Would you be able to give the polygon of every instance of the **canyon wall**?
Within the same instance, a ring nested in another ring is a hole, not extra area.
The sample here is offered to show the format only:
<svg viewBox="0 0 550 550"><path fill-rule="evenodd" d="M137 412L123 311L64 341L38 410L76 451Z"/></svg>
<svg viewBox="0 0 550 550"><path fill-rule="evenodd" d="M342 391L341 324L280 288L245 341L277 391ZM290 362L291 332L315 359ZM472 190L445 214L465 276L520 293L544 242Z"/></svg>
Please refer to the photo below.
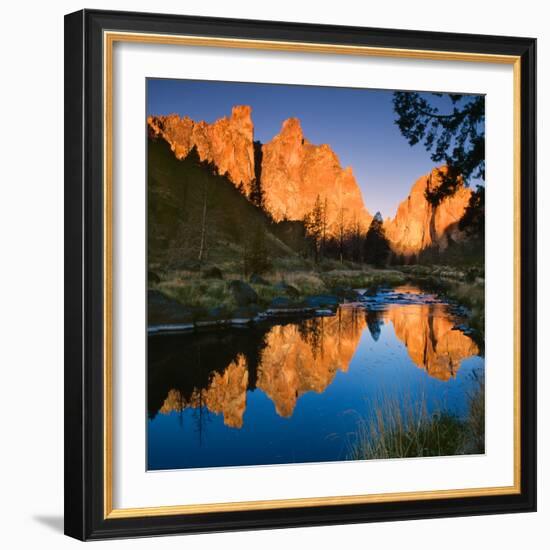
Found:
<svg viewBox="0 0 550 550"><path fill-rule="evenodd" d="M153 137L161 137L167 142L178 159L184 159L195 146L201 161L212 162L220 175L225 175L236 185L242 185L245 192L249 193L251 183L255 176L254 165L253 133L254 129L251 117L251 108L247 106L234 106L230 117L224 117L211 124L202 121L196 122L187 117L181 118L175 114L164 116L149 116L147 120L149 135Z"/></svg>
<svg viewBox="0 0 550 550"><path fill-rule="evenodd" d="M280 133L262 147L261 181L265 196L266 208L277 222L283 219L301 220L312 210L318 197L324 208L326 203L326 216L327 234L337 235L341 224L350 227L358 224L362 231L366 231L373 217L365 207L360 189L354 177L351 167L342 168L338 158L328 144L314 145L305 138L299 120L295 118L289 118L283 122Z"/></svg>
<svg viewBox="0 0 550 550"><path fill-rule="evenodd" d="M393 324L396 335L405 346L410 358L417 367L423 370L432 377L445 381L455 377L464 359L477 355L480 351L472 339L454 326L454 320L449 316L445 306L441 304L433 305L409 305L405 307L391 307L383 313L384 321L389 321Z"/></svg>
<svg viewBox="0 0 550 550"><path fill-rule="evenodd" d="M255 177L259 176L263 193L264 207L276 221L286 220L303 220L313 209L317 200L325 210L326 236L338 236L340 232L359 229L363 233L368 230L373 217L364 205L362 194L350 167L342 168L336 154L328 144L314 145L305 138L300 122L297 118L289 118L283 122L280 132L269 142L262 145L260 154L255 157L262 166L255 166L254 131L250 106L234 106L230 117L224 117L210 124L203 121L198 122L174 114L166 116L150 116L147 120L149 135L154 138L162 138L167 142L178 159L184 159L195 147L201 161L207 161L213 164L220 175L225 175L249 197ZM433 191L441 184L442 176L447 173L447 166L442 166L421 177L414 183L408 196L399 206L395 218L384 220L384 231L393 252L409 257L433 245L444 251L450 240L461 241L465 235L457 227L473 192L461 183L453 195L445 198L436 206L426 199L426 190Z"/></svg>
<svg viewBox="0 0 550 550"><path fill-rule="evenodd" d="M365 207L360 189L353 175L351 167L342 168L336 155L329 145L314 145L305 139L298 119L291 118L283 122L281 132L268 143L262 146L260 174L266 209L276 221L287 220L302 220L313 208L318 196L326 211L327 235L336 235L342 224L351 227L357 225L365 232L368 228L372 217ZM230 117L224 117L209 125L205 121L195 122L188 117L181 118L175 114L164 116L149 116L147 120L149 136L166 140L178 159L184 159L195 146L200 160L213 163L220 175L226 175L229 180L249 195L255 175L254 154L254 131L250 106L234 106Z"/></svg>
<svg viewBox="0 0 550 550"><path fill-rule="evenodd" d="M447 170L446 166L433 169L429 174L420 177L414 184L407 198L400 203L395 217L384 222L385 233L393 252L409 256L429 247L437 246L441 251L448 247L449 239L460 241L464 239L464 234L458 229L458 224L469 202L472 191L461 183L454 194L443 199L436 207L426 199L426 191L433 191L438 188Z"/></svg>

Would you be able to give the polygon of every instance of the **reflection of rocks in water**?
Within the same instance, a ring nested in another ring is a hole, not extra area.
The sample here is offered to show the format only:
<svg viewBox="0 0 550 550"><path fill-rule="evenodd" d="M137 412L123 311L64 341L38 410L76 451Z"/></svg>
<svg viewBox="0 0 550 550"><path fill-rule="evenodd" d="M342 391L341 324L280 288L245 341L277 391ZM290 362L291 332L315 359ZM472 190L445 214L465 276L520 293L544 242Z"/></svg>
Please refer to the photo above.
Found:
<svg viewBox="0 0 550 550"><path fill-rule="evenodd" d="M267 333L257 376L257 385L274 403L277 412L281 417L291 417L299 396L309 391L323 392L332 381L337 371L347 371L358 344L365 325L364 311L351 308L341 308L336 316L332 317L309 319L298 325L292 324L275 326Z"/></svg>
<svg viewBox="0 0 550 550"><path fill-rule="evenodd" d="M432 305L409 305L405 307L391 307L384 313L385 319L392 322L396 335L406 346L409 356L416 365L424 370L431 376L444 381L455 377L463 359L476 355L479 351L477 346L472 339L459 330L453 328L455 324L442 303Z"/></svg>
<svg viewBox="0 0 550 550"><path fill-rule="evenodd" d="M179 390L171 389L159 412L165 414L175 411L180 412L186 408L197 408L206 407L210 412L223 415L225 425L236 428L241 428L243 423L243 417L246 406L246 393L248 385L248 371L245 357L241 353L235 361L231 362L225 371L221 374L216 372L212 377L209 385L206 389L194 390L189 399L185 399Z"/></svg>
<svg viewBox="0 0 550 550"><path fill-rule="evenodd" d="M299 396L309 391L323 392L332 381L337 371L347 371L365 326L364 310L348 308L340 310L334 317L309 319L299 322L266 327L263 332L257 329L225 332L225 343L209 335L198 335L195 340L181 338L178 353L171 357L173 368L159 364L149 369L150 376L158 375L159 383L166 379L164 398L157 408L149 411L152 417L158 411L164 415L174 411L180 412L187 408L196 409L206 408L210 413L223 414L225 425L238 428L242 427L243 417L246 405L246 390L259 388L273 401L278 415L286 417L291 416Z"/></svg>
<svg viewBox="0 0 550 550"><path fill-rule="evenodd" d="M454 320L449 314L447 306L429 296L420 295L413 289L403 287L397 296L397 289L388 294L392 301L377 304L378 310L348 307L341 307L335 316L314 318L274 325L257 325L244 329L233 329L202 333L153 337L149 339L148 396L149 416L192 409L201 435L209 413L222 415L225 426L241 428L246 407L247 391L260 390L271 399L278 415L288 418L292 415L300 396L310 391L321 393L332 383L338 371L346 372L367 326L374 341L379 340L384 322L391 321L397 338L405 345L412 361L429 375L443 381L455 377L463 359L478 354L478 348L471 338L454 328Z"/></svg>
<svg viewBox="0 0 550 550"><path fill-rule="evenodd" d="M266 329L257 327L244 330L213 331L195 334L175 334L153 337L148 340L148 414L152 419L163 408L171 390L176 390L179 394L178 399L174 397L171 402L177 403L177 399L183 404L180 408L175 407L171 410L181 410L194 399L193 395L201 395L199 390L204 390L212 385L213 380L219 381L231 364L237 365L241 367L234 373L243 369L247 371L246 380L248 389L254 389L256 382L256 371ZM237 386L233 375L230 383Z"/></svg>

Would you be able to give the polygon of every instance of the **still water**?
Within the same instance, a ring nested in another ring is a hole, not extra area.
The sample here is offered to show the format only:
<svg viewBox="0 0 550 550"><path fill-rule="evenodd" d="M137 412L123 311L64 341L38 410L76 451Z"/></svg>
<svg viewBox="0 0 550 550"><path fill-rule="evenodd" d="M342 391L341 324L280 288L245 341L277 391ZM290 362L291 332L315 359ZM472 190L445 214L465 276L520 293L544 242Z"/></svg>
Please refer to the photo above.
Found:
<svg viewBox="0 0 550 550"><path fill-rule="evenodd" d="M444 410L465 416L469 393L475 382L474 373L485 367L478 346L469 335L459 311L434 296L423 294L414 287L403 287L393 290L383 290L365 298L363 304L344 304L331 316L257 324L250 328L236 328L194 333L149 336L148 348L148 470L333 461L348 459L359 426L381 399L390 398L415 402L424 400L429 411Z"/></svg>

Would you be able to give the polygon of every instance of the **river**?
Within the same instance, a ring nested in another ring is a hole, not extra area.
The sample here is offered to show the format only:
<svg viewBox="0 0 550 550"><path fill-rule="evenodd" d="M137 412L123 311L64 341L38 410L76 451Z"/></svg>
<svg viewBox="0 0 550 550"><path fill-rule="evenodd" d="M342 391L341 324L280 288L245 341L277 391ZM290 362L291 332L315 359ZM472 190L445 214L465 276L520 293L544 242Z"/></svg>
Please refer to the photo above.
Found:
<svg viewBox="0 0 550 550"><path fill-rule="evenodd" d="M247 328L230 328L190 333L150 335L148 339L148 470L336 461L348 459L360 425L380 401L388 398L411 403L423 401L431 412L444 410L462 418L467 412L468 397L478 373L484 369L484 360L466 325L460 309L414 287L406 286L393 289L383 289L365 298L362 304L343 304L330 316L259 323Z"/></svg>

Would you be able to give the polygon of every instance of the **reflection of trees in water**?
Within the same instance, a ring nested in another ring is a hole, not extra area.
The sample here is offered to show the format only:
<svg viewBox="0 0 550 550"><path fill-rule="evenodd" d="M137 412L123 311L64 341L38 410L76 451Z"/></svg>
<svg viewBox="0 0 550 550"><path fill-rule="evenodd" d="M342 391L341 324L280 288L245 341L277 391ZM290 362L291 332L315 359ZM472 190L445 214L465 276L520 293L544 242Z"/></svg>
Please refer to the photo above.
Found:
<svg viewBox="0 0 550 550"><path fill-rule="evenodd" d="M316 360L320 351L322 357L323 339L323 334L324 318L321 317L303 320L298 323L298 331L303 342L310 346L314 360Z"/></svg>
<svg viewBox="0 0 550 550"><path fill-rule="evenodd" d="M374 341L378 341L381 333L381 327L383 326L384 322L383 318L380 311L371 310L367 310L365 314L367 325L370 333Z"/></svg>
<svg viewBox="0 0 550 550"><path fill-rule="evenodd" d="M416 366L424 370L429 376L444 381L455 378L463 360L478 354L479 350L473 339L455 327L455 321L444 304L416 304L404 306L391 306L383 313L385 320L390 321L393 325L396 336L406 347L409 357Z"/></svg>
<svg viewBox="0 0 550 550"><path fill-rule="evenodd" d="M197 403L193 410L192 418L193 418L195 425L195 432L197 433L199 441L199 446L202 446L204 431L205 433L206 424L211 421L210 412L204 400L204 389L195 389L195 393L197 394ZM180 413L183 414L183 408Z"/></svg>
<svg viewBox="0 0 550 550"><path fill-rule="evenodd" d="M148 391L148 409L151 419L159 412L165 414L193 409L191 417L200 441L213 414L222 414L225 425L235 428L241 428L246 407L247 392L259 389L272 401L278 414L285 417L292 415L299 397L308 392L323 393L332 382L338 371L346 372L367 326L374 341L379 340L382 324L390 320L397 337L406 347L411 360L431 376L443 380L455 377L462 359L477 354L478 349L469 337L455 328L454 322L443 305L389 306L385 311L366 311L360 308L340 307L335 316L315 318L273 325L257 325L245 329L231 329L220 331L149 338Z"/></svg>
<svg viewBox="0 0 550 550"><path fill-rule="evenodd" d="M175 334L150 337L148 341L148 372L147 397L149 418L154 418L165 404L175 411L180 410L190 403L195 401L200 392L210 387L215 376L223 374L231 363L237 362L242 355L247 366L248 374L247 383L250 390L256 387L257 368L265 345L264 338L268 327L253 327L246 330L233 330L186 334Z"/></svg>
<svg viewBox="0 0 550 550"><path fill-rule="evenodd" d="M194 409L193 415L200 435L206 426L205 416L200 417L200 409L206 407L210 413L223 413L225 424L240 428L246 401L246 392L259 388L274 402L277 412L283 416L290 416L300 395L309 391L320 393L330 384L338 370L346 371L360 339L365 323L363 311L347 309L339 311L334 317L306 319L302 321L252 327L245 330L231 329L217 333L189 334L152 340L149 351L149 414L152 419L157 413L181 412L186 409Z"/></svg>

